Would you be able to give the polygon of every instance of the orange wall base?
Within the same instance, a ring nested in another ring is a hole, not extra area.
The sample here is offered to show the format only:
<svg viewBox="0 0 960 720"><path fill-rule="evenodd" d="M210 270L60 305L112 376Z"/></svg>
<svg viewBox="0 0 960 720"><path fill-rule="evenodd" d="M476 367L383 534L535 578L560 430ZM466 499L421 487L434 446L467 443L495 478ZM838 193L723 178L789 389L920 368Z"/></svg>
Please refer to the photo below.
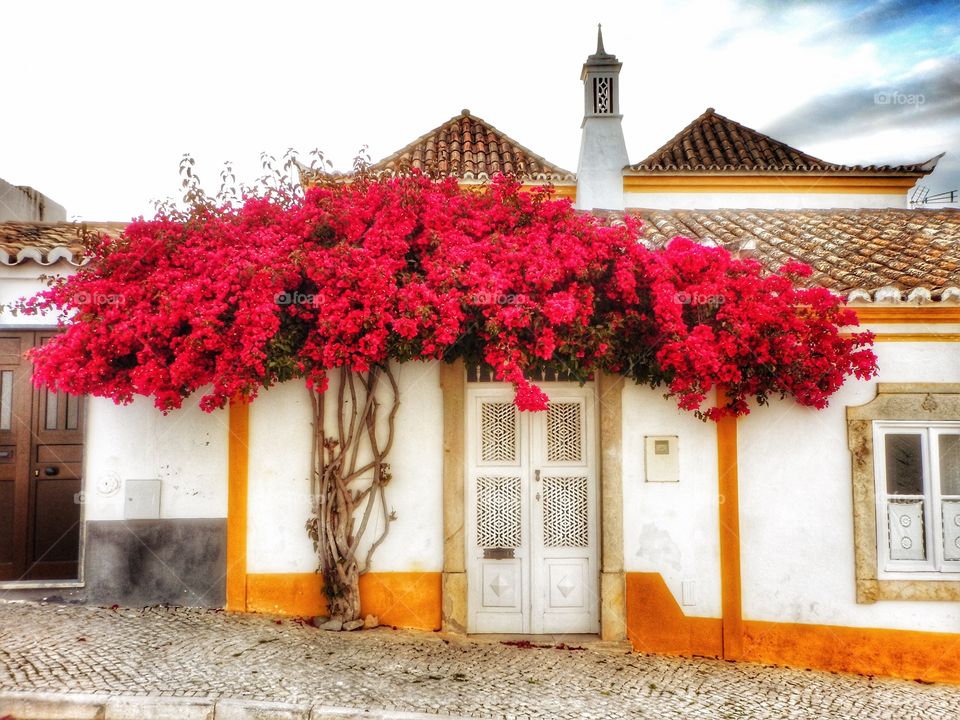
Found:
<svg viewBox="0 0 960 720"><path fill-rule="evenodd" d="M744 660L870 675L881 675L920 680L960 683L960 634L765 622L744 620Z"/></svg>
<svg viewBox="0 0 960 720"><path fill-rule="evenodd" d="M721 657L723 649L723 629L721 619L689 617L684 614L659 573L625 573L627 628L628 637L634 649L641 652L691 656Z"/></svg>
<svg viewBox="0 0 960 720"><path fill-rule="evenodd" d="M960 634L767 622L744 620L742 624L742 652L736 659L754 662L868 675L878 675L929 681L960 683ZM719 619L688 617L682 611L659 573L626 573L627 633L634 649L641 652L688 656L725 657L723 642L723 621Z"/></svg>
<svg viewBox="0 0 960 720"><path fill-rule="evenodd" d="M360 577L361 613L378 615L381 624L414 629L439 630L441 623L441 573L392 572L388 573L368 573ZM322 577L314 573L291 573L287 574L249 574L246 579L246 610L252 612L308 617L326 614L326 603L322 590Z"/></svg>

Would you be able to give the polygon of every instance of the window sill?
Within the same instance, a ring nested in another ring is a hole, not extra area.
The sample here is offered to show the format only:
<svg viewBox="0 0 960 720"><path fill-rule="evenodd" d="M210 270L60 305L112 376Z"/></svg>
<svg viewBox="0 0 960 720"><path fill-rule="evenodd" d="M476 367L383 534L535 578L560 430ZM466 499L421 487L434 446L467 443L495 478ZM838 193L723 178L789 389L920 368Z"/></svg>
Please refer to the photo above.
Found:
<svg viewBox="0 0 960 720"><path fill-rule="evenodd" d="M916 573L910 573L909 578L895 579L875 579L857 578L857 603L867 604L885 600L914 601L960 601L960 578L956 574L946 575L957 579L944 579L944 573L931 573L918 580Z"/></svg>

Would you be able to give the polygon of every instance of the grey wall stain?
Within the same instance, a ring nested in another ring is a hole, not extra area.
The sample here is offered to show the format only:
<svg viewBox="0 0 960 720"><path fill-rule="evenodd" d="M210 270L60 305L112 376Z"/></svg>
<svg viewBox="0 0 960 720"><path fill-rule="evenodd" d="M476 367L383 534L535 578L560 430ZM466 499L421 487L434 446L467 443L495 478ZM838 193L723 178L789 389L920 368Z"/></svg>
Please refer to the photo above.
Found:
<svg viewBox="0 0 960 720"><path fill-rule="evenodd" d="M641 529L639 539L639 547L636 556L647 560L658 565L667 564L677 571L682 569L680 549L667 531L659 528L653 523L645 523Z"/></svg>

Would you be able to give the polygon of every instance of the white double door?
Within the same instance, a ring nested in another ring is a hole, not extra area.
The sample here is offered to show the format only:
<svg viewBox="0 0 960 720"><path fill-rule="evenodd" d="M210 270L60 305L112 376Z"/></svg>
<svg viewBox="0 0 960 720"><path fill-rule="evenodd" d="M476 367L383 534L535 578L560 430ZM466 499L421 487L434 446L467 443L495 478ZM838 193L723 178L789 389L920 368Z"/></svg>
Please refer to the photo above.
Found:
<svg viewBox="0 0 960 720"><path fill-rule="evenodd" d="M513 389L502 385L467 385L466 542L468 582L468 632L520 634L594 633L599 631L595 402L592 384L545 383L543 387L551 400L547 412L519 412L513 403Z"/></svg>

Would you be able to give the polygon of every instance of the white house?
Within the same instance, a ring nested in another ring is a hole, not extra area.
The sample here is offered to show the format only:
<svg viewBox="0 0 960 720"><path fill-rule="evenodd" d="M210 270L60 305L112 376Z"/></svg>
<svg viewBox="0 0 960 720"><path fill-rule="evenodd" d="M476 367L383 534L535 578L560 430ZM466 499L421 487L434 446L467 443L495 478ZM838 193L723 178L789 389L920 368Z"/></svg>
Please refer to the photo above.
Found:
<svg viewBox="0 0 960 720"><path fill-rule="evenodd" d="M702 655L934 680L960 681L960 269L960 211L906 210L906 193L937 161L897 167L837 165L820 160L708 110L646 160L629 162L618 113L620 64L600 44L584 65L584 121L578 173L557 167L466 110L374 166L385 173L412 167L474 185L504 170L533 185L549 182L585 210L637 213L645 220L644 241L655 245L681 234L755 257L771 268L793 258L814 266L812 281L846 295L864 325L876 332L880 377L868 382L850 381L823 412L776 401L740 420L705 423L679 411L657 391L603 375L582 387L555 377L542 382L552 402L545 414L518 413L510 390L479 368L434 363L397 366L401 399L388 500L398 516L361 584L363 609L394 625L472 633L590 633L631 642L638 651ZM106 400L57 396L31 389L21 352L52 331L3 314L0 358L0 586L13 593L135 604L169 602L311 616L324 609L319 576L307 534L310 406L303 386L293 382L271 389L254 403L207 415L192 407L162 417L146 399L119 409ZM83 252L72 225L0 224L0 300L7 302L38 288L41 273L68 272Z"/></svg>

